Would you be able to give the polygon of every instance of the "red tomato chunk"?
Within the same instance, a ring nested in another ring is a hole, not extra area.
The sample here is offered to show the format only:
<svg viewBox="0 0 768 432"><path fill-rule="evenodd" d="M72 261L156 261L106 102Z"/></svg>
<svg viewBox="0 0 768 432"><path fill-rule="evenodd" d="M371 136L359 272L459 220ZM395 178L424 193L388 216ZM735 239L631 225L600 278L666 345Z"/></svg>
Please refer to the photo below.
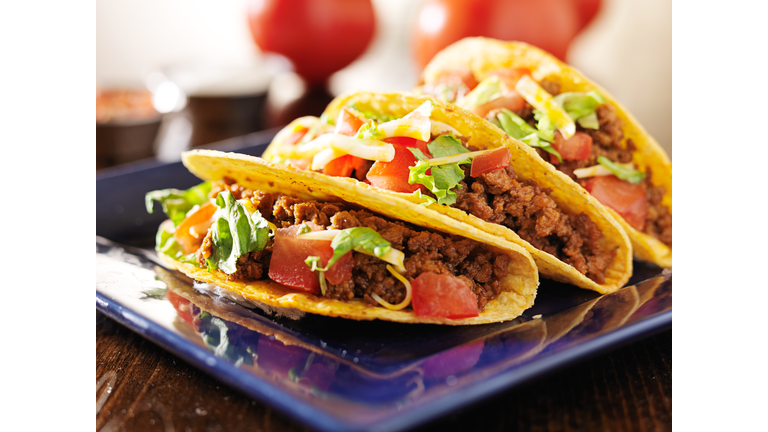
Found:
<svg viewBox="0 0 768 432"><path fill-rule="evenodd" d="M472 162L470 175L474 178L478 176L498 169L508 167L511 156L510 153L506 147L502 147L475 157Z"/></svg>
<svg viewBox="0 0 768 432"><path fill-rule="evenodd" d="M349 177L355 168L360 158L350 155L345 155L329 161L323 169L323 173L332 176Z"/></svg>
<svg viewBox="0 0 768 432"><path fill-rule="evenodd" d="M287 136L283 142L283 144L290 145L295 145L305 136L309 129L307 128L301 127L298 131L294 132Z"/></svg>
<svg viewBox="0 0 768 432"><path fill-rule="evenodd" d="M531 71L526 68L502 68L489 73L490 76L496 76L505 86L509 90L513 90L520 78L525 75L530 75Z"/></svg>
<svg viewBox="0 0 768 432"><path fill-rule="evenodd" d="M563 138L559 131L555 131L555 142L551 144L558 152L564 160L585 160L589 158L591 154L592 144L592 139L588 134L581 132L577 132L570 138L566 140ZM556 164L559 162L556 156L550 154L550 159L551 163Z"/></svg>
<svg viewBox="0 0 768 432"><path fill-rule="evenodd" d="M599 201L603 204L611 208L621 215L630 225L637 229L643 231L647 213L647 201L645 193L641 185L636 185L619 179L615 176L611 175L609 176L600 176L592 178L585 184L585 188Z"/></svg>
<svg viewBox="0 0 768 432"><path fill-rule="evenodd" d="M491 111L496 109L505 108L511 111L518 111L524 108L526 102L525 101L520 94L515 91L511 91L511 92L476 107L471 110L480 117L485 117Z"/></svg>
<svg viewBox="0 0 768 432"><path fill-rule="evenodd" d="M356 135L359 129L364 123L364 122L345 108L342 108L336 123L335 133L352 137Z"/></svg>
<svg viewBox="0 0 768 432"><path fill-rule="evenodd" d="M377 161L371 167L366 177L372 186L396 192L408 193L412 193L420 189L426 193L424 186L417 184L409 184L408 179L410 172L409 167L416 165L417 161L415 157L407 147L414 147L420 149L427 157L431 156L426 147L427 143L413 138L403 137L384 138L384 141L394 145L395 152L395 156L392 161L388 162Z"/></svg>
<svg viewBox="0 0 768 432"><path fill-rule="evenodd" d="M464 282L457 278L446 274L436 274L432 272L426 272L417 277L412 283L412 306L417 316L449 318L454 319L478 316L477 297L467 286Z"/></svg>
<svg viewBox="0 0 768 432"><path fill-rule="evenodd" d="M320 286L317 277L305 263L306 258L310 256L320 256L320 265L325 266L333 255L333 251L330 245L332 241L298 239L297 235L300 225L296 225L276 230L268 277L274 281L287 286L316 294L320 293ZM351 279L351 271L354 265L351 253L347 253L328 270L325 274L326 279L333 284L337 284L345 280ZM323 230L320 226L307 222L313 231Z"/></svg>

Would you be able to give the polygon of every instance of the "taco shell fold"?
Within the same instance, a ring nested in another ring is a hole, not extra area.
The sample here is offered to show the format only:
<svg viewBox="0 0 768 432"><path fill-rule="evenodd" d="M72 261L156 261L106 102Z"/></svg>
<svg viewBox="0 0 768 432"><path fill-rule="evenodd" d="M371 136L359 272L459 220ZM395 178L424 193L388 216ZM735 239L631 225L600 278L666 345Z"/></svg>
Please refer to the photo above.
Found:
<svg viewBox="0 0 768 432"><path fill-rule="evenodd" d="M224 273L217 271L210 273L204 269L177 261L172 262L176 268L196 280L215 284L251 300L276 308L291 308L314 314L360 320L377 319L409 323L427 323L457 325L489 323L512 320L533 305L539 281L535 263L529 253L519 245L492 235L478 228L450 218L411 202L396 194L382 194L376 189L352 179L328 177L317 173L271 163L259 158L245 155L207 150L192 150L181 155L184 165L194 174L204 180L219 180L226 176L248 188L322 201L345 201L394 219L450 234L458 235L483 243L496 253L508 255L511 259L506 275L501 279L502 293L488 303L478 317L453 319L417 316L410 308L398 311L368 305L362 299L356 298L350 301L334 300L291 289L267 279L247 282L228 281Z"/></svg>

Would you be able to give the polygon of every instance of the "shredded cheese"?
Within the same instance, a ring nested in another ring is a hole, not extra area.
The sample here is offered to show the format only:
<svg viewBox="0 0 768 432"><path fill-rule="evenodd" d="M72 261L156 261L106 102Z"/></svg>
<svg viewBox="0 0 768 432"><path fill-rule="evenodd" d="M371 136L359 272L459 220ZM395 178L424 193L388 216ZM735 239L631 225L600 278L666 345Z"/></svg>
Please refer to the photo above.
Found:
<svg viewBox="0 0 768 432"><path fill-rule="evenodd" d="M599 176L605 176L610 175L613 173L605 167L599 164L593 166L577 169L573 171L574 175L578 178L585 178Z"/></svg>
<svg viewBox="0 0 768 432"><path fill-rule="evenodd" d="M576 127L574 122L568 115L564 109L555 101L553 97L528 75L524 75L517 82L515 89L525 100L535 108L545 114L551 120L561 133L565 139L571 138L576 133Z"/></svg>
<svg viewBox="0 0 768 432"><path fill-rule="evenodd" d="M433 105L431 101L426 101L412 112L402 118L383 123L377 126L377 131L385 137L408 137L425 141L430 142L432 126L429 118L433 109Z"/></svg>
<svg viewBox="0 0 768 432"><path fill-rule="evenodd" d="M308 240L332 240L342 231L337 229L330 229L328 230L324 230L308 232L297 236L297 239Z"/></svg>
<svg viewBox="0 0 768 432"><path fill-rule="evenodd" d="M440 135L446 133L452 133L457 136L460 136L458 130L447 124L436 120L431 120L431 135Z"/></svg>
<svg viewBox="0 0 768 432"><path fill-rule="evenodd" d="M430 159L423 162L427 162L431 166L436 166L451 163L464 161L468 158L473 158L482 154L487 153L494 150L482 150L480 151L471 152L465 153L461 153L454 155L437 158Z"/></svg>
<svg viewBox="0 0 768 432"><path fill-rule="evenodd" d="M396 305L393 305L387 302L375 293L371 294L371 297L384 307L391 310L401 310L408 306L411 302L412 296L412 287L410 283L404 276L397 272L395 270L392 266L388 265L387 269L391 274L405 285L406 289L406 296L404 300L400 303Z"/></svg>

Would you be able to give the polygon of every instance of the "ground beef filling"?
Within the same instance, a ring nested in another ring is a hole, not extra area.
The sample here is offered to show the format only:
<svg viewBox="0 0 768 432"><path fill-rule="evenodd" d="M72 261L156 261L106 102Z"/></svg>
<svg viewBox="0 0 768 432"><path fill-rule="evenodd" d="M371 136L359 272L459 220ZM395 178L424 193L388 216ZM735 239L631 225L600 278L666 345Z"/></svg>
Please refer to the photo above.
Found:
<svg viewBox="0 0 768 432"><path fill-rule="evenodd" d="M555 165L557 169L569 176L583 186L588 179L580 180L572 172L577 169L597 165L597 157L603 156L614 162L627 163L632 161L632 153L635 149L634 143L628 138L624 143L623 124L612 105L604 104L597 107L596 112L600 128L596 130L583 128L577 123L577 130L586 133L592 137L593 142L591 155L588 159L575 161L565 161ZM651 171L647 170L647 175L642 184L646 193L648 210L644 232L656 238L671 247L672 239L672 218L668 207L662 205L661 200L665 193L665 188L661 186L652 186L651 181ZM525 107L515 113L535 127L536 123L533 114L533 107L526 103ZM540 84L549 94L556 95L560 93L560 83L544 80ZM541 149L536 149L543 159L550 161L550 155ZM497 111L493 111L488 114L489 120L496 116Z"/></svg>
<svg viewBox="0 0 768 432"><path fill-rule="evenodd" d="M310 221L329 229L343 229L357 227L368 227L376 231L395 248L404 252L405 276L411 281L424 272L453 275L464 281L477 296L478 310L482 312L488 302L501 293L501 278L506 274L510 259L507 255L494 253L481 243L460 237L437 233L397 221L392 221L366 210L342 203L324 203L293 198L283 195L266 193L243 188L229 179L214 184L212 197L225 190L230 191L236 199L249 198L265 218L279 227L285 227ZM336 285L329 284L325 296L334 299L348 300L358 297L373 305L379 305L370 295L375 293L391 304L402 303L406 294L405 286L386 270L387 263L377 258L353 251L354 266L351 279ZM267 277L273 239L264 250L241 256L237 264L237 272L228 276L228 280L255 280ZM206 265L205 260L212 254L211 233L209 232L197 254L198 260L202 266Z"/></svg>
<svg viewBox="0 0 768 432"><path fill-rule="evenodd" d="M489 222L500 224L508 227L533 246L554 256L577 269L581 273L598 283L605 283L604 272L614 257L615 251L605 251L600 249L599 243L602 233L594 222L586 214L572 215L562 212L549 195L551 190L539 187L536 182L529 180L518 181L512 165L475 177L467 176L457 189L457 201L454 206Z"/></svg>

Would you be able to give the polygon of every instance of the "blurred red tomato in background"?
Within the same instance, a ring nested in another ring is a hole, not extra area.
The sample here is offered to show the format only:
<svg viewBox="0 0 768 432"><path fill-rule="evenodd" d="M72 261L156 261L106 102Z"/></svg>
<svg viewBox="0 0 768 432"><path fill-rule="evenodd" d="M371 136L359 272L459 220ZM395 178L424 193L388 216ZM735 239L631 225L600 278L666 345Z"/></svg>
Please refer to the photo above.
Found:
<svg viewBox="0 0 768 432"><path fill-rule="evenodd" d="M579 31L586 27L594 18L597 14L600 8L601 0L573 0L576 6L577 11L579 19Z"/></svg>
<svg viewBox="0 0 768 432"><path fill-rule="evenodd" d="M476 36L484 36L504 40L514 40L523 41L539 47L564 60L570 43L576 35L595 15L599 7L599 0L433 0L427 0L422 5L417 15L417 20L412 44L417 64L422 68L443 48L465 37Z"/></svg>
<svg viewBox="0 0 768 432"><path fill-rule="evenodd" d="M254 40L262 50L281 54L289 58L295 67L295 71L310 83L322 83L332 74L346 66L364 52L372 38L375 28L374 11L370 0L251 0L248 7L249 26Z"/></svg>

